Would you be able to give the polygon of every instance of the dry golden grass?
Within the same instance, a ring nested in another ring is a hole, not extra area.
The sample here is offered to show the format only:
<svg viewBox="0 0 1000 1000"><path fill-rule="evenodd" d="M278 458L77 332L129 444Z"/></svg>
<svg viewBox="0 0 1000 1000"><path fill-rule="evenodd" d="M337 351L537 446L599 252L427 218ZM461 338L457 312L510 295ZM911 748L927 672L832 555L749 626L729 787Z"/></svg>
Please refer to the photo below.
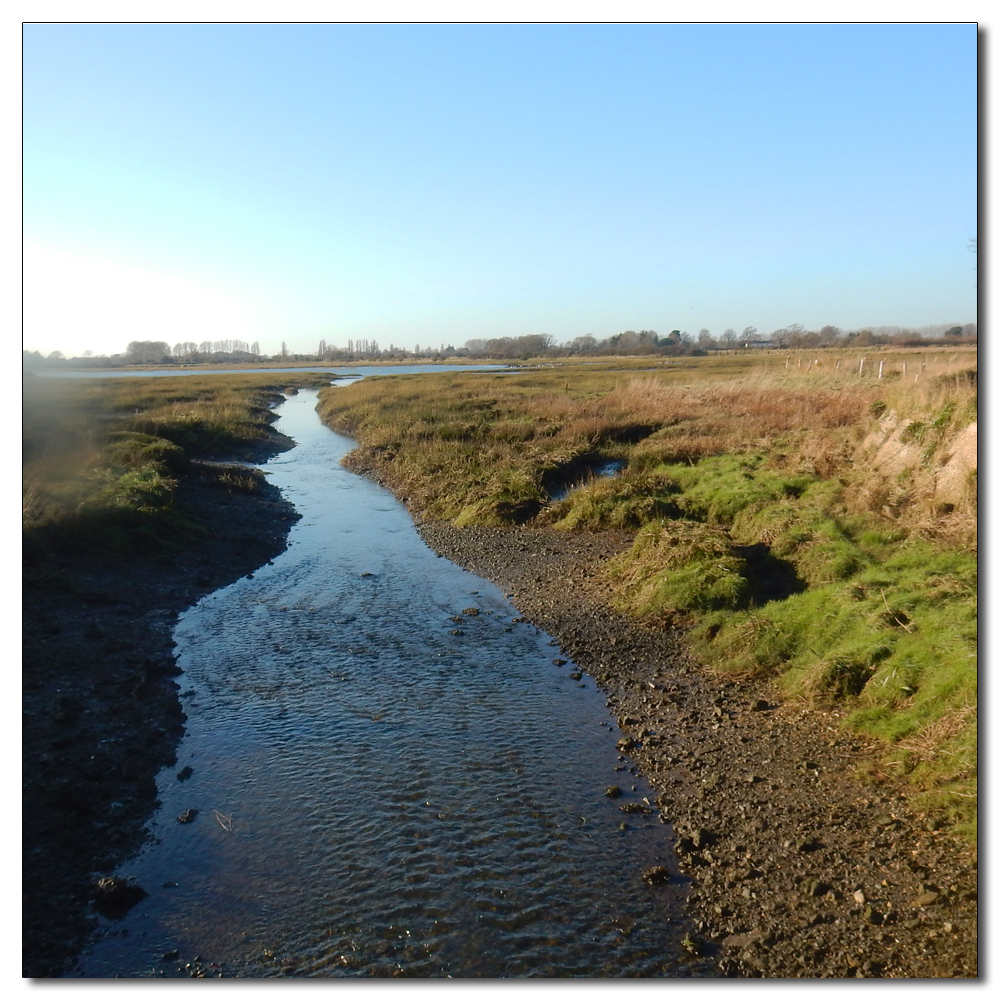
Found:
<svg viewBox="0 0 1000 1000"><path fill-rule="evenodd" d="M913 736L899 741L896 745L898 749L906 752L923 761L933 761L942 756L956 756L959 751L949 746L949 743L969 728L970 724L975 725L978 715L978 705L970 703L943 716L929 724Z"/></svg>
<svg viewBox="0 0 1000 1000"><path fill-rule="evenodd" d="M915 474L910 483L890 481L858 460L861 443L874 424L873 412L888 410L932 424L948 406L955 412L941 440L974 418L976 353L967 349L886 352L829 352L814 358L776 353L657 361L560 363L499 373L458 373L370 380L323 393L320 409L325 420L358 438L362 450L350 460L355 468L374 469L398 492L408 496L430 516L452 518L497 488L497 469L519 469L532 503L542 497L545 477L589 454L625 458L638 471L661 464L694 463L709 456L765 452L772 467L846 479L848 501L856 510L917 527L927 535L969 546L976 519L975 491L945 512L933 503L935 467L942 455L930 458L927 474Z"/></svg>

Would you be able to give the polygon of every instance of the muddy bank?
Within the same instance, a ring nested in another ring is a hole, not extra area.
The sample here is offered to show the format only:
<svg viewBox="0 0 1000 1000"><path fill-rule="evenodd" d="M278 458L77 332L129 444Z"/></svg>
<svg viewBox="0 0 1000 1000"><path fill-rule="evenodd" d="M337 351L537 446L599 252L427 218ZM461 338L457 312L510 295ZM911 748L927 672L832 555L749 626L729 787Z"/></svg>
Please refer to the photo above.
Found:
<svg viewBox="0 0 1000 1000"><path fill-rule="evenodd" d="M225 467L200 464L181 483L177 501L195 527L175 546L107 555L91 547L88 551L35 553L25 570L23 598L23 976L56 977L68 969L96 923L93 880L108 874L143 844L146 821L157 804L155 774L173 762L185 719L180 708L171 634L177 614L205 595L260 567L284 549L288 530L298 515L263 478L250 493L235 492L219 478ZM291 445L286 439L254 457L260 461Z"/></svg>
<svg viewBox="0 0 1000 1000"><path fill-rule="evenodd" d="M658 789L648 808L673 825L679 866L694 882L689 904L701 933L691 948L715 959L724 975L740 977L974 977L978 975L977 864L975 854L911 808L904 791L887 778L862 783L854 776L858 765L875 757L860 738L839 729L837 714L782 701L768 686L717 678L687 658L678 632L640 627L606 608L597 579L601 562L630 543L626 535L590 535L531 529L456 528L429 521L418 527L431 548L503 588L526 618L558 639L566 653L601 684L622 730L622 785L638 770Z"/></svg>

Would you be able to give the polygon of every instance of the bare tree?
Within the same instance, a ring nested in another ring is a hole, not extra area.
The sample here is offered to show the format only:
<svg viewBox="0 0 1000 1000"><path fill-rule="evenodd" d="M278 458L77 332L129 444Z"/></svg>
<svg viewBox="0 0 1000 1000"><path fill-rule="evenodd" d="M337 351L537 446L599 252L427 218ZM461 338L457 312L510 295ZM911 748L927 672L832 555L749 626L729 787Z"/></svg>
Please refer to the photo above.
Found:
<svg viewBox="0 0 1000 1000"><path fill-rule="evenodd" d="M133 341L128 344L126 352L126 360L130 363L158 363L170 358L171 354L170 346L165 342L141 341Z"/></svg>
<svg viewBox="0 0 1000 1000"><path fill-rule="evenodd" d="M790 346L794 348L802 347L803 337L806 328L801 324L792 324L775 332L771 335L771 339L782 346Z"/></svg>

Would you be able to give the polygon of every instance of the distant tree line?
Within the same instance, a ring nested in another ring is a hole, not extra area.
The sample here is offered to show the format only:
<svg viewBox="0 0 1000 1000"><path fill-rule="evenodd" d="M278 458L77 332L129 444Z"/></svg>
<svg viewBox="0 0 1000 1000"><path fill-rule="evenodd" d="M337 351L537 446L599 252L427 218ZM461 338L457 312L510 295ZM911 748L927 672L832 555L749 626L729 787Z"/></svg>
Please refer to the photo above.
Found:
<svg viewBox="0 0 1000 1000"><path fill-rule="evenodd" d="M915 329L896 326L884 326L845 331L829 324L813 331L797 323L763 334L751 325L738 332L729 327L716 337L705 327L693 336L686 331L674 330L662 337L654 330L627 330L600 340L588 333L560 344L549 334L467 340L462 347L441 344L437 347L418 345L412 350L391 345L382 349L376 340L350 339L343 349L320 340L315 354L289 352L284 342L279 355L261 356L259 343L234 340L193 342L131 341L122 355L98 356L87 350L82 357L67 359L57 350L44 357L39 351L23 352L24 367L119 367L131 365L214 364L225 363L264 364L310 361L343 362L355 361L444 360L458 358L513 360L583 356L699 356L711 352L742 349L810 350L836 347L923 346L939 343L977 344L977 324L943 325Z"/></svg>
<svg viewBox="0 0 1000 1000"><path fill-rule="evenodd" d="M701 355L714 351L755 348L800 349L881 345L918 346L943 340L952 343L977 343L977 325L972 323L962 326L941 326L917 330L900 327L877 327L845 332L834 326L825 326L816 331L810 331L800 324L793 324L764 335L751 325L739 331L729 327L717 337L704 327L694 337L686 331L674 330L663 337L652 330L628 330L600 340L591 335L579 336L560 345L546 335L466 341L457 354L465 357L499 359L541 357L664 355L668 356Z"/></svg>

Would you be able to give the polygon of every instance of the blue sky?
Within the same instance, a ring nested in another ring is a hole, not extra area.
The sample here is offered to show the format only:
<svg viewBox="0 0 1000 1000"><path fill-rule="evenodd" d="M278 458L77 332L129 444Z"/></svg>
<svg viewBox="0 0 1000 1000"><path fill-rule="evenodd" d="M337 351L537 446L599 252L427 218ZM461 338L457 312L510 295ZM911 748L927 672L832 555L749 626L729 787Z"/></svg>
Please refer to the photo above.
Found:
<svg viewBox="0 0 1000 1000"><path fill-rule="evenodd" d="M961 324L976 319L976 276L968 242L977 231L977 41L975 25L568 25L444 25L28 24L24 33L25 348L120 353L130 340L258 339L264 354L362 338L408 347L531 333L607 336L625 329L688 330L755 327Z"/></svg>

